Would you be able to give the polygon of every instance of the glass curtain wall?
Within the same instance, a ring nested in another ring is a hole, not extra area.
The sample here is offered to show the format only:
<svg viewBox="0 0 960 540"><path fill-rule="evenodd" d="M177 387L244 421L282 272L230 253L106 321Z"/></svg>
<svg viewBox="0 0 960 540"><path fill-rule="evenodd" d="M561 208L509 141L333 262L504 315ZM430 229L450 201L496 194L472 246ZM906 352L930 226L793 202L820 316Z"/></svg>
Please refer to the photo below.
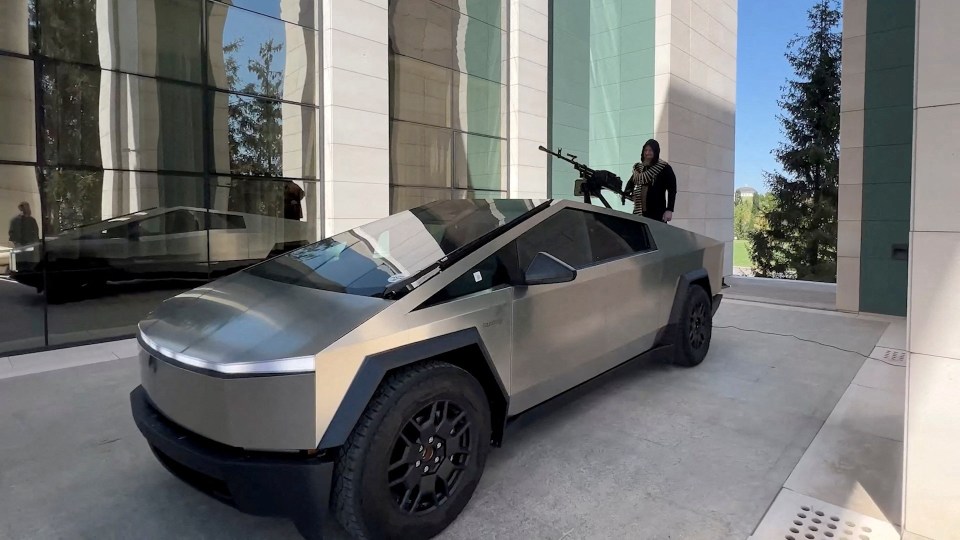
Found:
<svg viewBox="0 0 960 540"><path fill-rule="evenodd" d="M390 76L390 163L391 212L402 211L431 201L461 198L503 198L507 190L507 59L506 0L389 0Z"/></svg>
<svg viewBox="0 0 960 540"><path fill-rule="evenodd" d="M318 147L319 15L316 0L245 0L225 3L211 0L9 0L0 19L0 201L0 226L8 229L0 238L0 309L7 313L0 328L0 353L131 335L137 322L165 298L288 249L316 240L319 232Z"/></svg>
<svg viewBox="0 0 960 540"><path fill-rule="evenodd" d="M654 135L655 27L655 0L551 0L550 98L551 102L550 132L551 144L577 156L594 168L614 171L625 182L630 178L633 164L640 161L643 143ZM572 194L577 173L565 162L551 158L550 173L551 196L558 198L578 198ZM607 197L615 208L630 211L633 203L621 204L619 197Z"/></svg>

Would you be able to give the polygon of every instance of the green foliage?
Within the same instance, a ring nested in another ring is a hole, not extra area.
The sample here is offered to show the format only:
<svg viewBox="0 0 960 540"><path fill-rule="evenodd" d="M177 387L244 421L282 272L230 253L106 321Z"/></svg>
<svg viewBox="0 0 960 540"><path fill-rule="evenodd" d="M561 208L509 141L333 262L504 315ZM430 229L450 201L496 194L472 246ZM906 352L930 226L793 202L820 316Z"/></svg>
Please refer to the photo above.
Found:
<svg viewBox="0 0 960 540"><path fill-rule="evenodd" d="M41 102L37 128L40 134L43 157L48 164L97 165L101 164L100 135L100 70L67 63L42 61L38 83ZM97 64L98 60L98 39L95 0L34 0L28 4L32 40L44 56ZM73 171L50 167L42 170L45 199L42 210L45 232L57 232L100 221L103 172Z"/></svg>
<svg viewBox="0 0 960 540"><path fill-rule="evenodd" d="M271 177L282 176L282 106L279 101L243 96L230 96L228 130L232 170L235 175L246 176L251 175ZM241 86L240 67L236 59L236 53L242 44L242 39L224 46L226 74L229 88L237 88L244 94L275 96L281 94L283 72L275 66L275 57L284 47L270 39L260 45L259 58L248 61L246 83ZM231 210L267 215L282 215L282 205L284 184L280 182L258 181L236 178L232 180L228 205Z"/></svg>
<svg viewBox="0 0 960 540"><path fill-rule="evenodd" d="M754 230L754 223L756 214L754 201L759 195L753 197L743 198L738 195L736 197L737 201L734 207L734 234L737 239L746 239Z"/></svg>
<svg viewBox="0 0 960 540"><path fill-rule="evenodd" d="M841 52L840 13L837 0L820 0L808 11L809 35L791 39L786 56L796 76L787 82L780 102L783 112L779 117L786 141L773 152L783 172L765 173L771 202L761 201L760 213L765 222L750 235L755 272L760 276L787 277L817 281L836 281L837 205L839 152Z"/></svg>

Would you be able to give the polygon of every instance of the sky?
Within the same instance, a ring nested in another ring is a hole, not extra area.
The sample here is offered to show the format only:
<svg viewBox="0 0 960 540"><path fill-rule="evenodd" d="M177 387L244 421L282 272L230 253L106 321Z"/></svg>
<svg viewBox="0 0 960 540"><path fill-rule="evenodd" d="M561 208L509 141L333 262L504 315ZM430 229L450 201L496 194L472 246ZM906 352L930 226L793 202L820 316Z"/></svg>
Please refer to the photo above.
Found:
<svg viewBox="0 0 960 540"><path fill-rule="evenodd" d="M737 91L735 187L750 186L761 192L766 192L763 171L776 171L778 167L772 152L783 139L777 115L781 112L777 102L781 95L781 88L792 75L792 71L784 55L788 43L793 36L807 33L806 13L816 0L739 0L738 11Z"/></svg>

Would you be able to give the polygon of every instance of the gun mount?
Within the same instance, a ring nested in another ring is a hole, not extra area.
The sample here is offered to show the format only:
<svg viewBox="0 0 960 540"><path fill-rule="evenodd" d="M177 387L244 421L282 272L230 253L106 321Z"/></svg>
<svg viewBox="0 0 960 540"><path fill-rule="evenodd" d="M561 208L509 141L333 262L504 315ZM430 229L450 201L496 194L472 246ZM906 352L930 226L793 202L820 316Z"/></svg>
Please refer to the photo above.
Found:
<svg viewBox="0 0 960 540"><path fill-rule="evenodd" d="M577 161L577 156L569 153L565 155L560 147L555 152L541 145L539 149L574 166L580 176L575 182L574 195L582 196L585 203L591 204L591 197L598 197L607 208L612 208L601 191L605 189L619 195L623 198L629 197L623 190L623 183L619 176L607 170L595 170L584 164Z"/></svg>

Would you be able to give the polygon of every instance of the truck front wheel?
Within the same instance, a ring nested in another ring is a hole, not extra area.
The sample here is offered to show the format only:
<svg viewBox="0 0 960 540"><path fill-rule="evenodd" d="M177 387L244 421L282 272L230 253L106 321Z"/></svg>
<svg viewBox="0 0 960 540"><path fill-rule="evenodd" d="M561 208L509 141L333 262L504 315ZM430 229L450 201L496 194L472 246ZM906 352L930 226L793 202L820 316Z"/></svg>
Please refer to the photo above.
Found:
<svg viewBox="0 0 960 540"><path fill-rule="evenodd" d="M448 527L469 502L482 474L491 438L491 423L489 405L482 387L468 372L444 362L425 362L393 373L383 382L341 451L335 472L333 502L337 518L349 534L359 539L400 538L407 539L432 538Z"/></svg>

